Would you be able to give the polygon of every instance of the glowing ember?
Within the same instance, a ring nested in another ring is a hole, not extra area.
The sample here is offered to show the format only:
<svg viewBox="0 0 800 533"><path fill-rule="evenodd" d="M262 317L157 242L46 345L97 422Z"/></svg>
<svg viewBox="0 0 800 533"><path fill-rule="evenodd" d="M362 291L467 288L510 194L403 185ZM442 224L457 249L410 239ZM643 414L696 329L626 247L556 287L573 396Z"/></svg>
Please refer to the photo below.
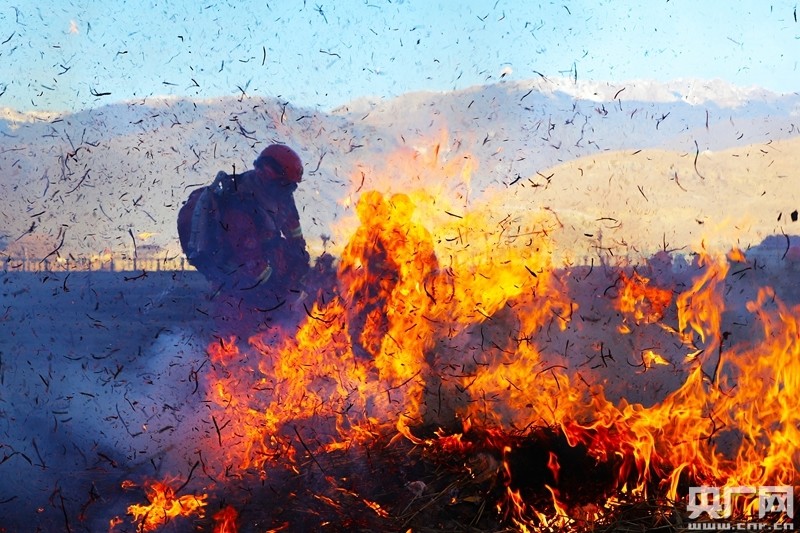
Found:
<svg viewBox="0 0 800 533"><path fill-rule="evenodd" d="M122 525L124 522L122 518L118 517L113 517L113 518L109 520L109 531L111 532L118 526Z"/></svg>

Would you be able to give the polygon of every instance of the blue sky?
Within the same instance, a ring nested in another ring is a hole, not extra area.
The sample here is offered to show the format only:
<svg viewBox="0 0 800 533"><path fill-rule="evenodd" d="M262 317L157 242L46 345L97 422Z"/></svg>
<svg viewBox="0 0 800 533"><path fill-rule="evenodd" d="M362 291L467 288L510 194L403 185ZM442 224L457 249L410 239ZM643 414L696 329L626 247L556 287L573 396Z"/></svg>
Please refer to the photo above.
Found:
<svg viewBox="0 0 800 533"><path fill-rule="evenodd" d="M719 2L696 0L513 2L509 0L471 1L456 0L258 1L64 1L0 0L0 106L20 110L79 110L117 101L167 95L205 98L238 94L278 96L296 105L329 109L363 96L389 97L416 90L444 91L500 81L562 76L614 82L642 79L665 81L681 78L722 79L740 86L760 86L776 92L794 92L800 85L800 31L795 0L770 2L761 0Z"/></svg>

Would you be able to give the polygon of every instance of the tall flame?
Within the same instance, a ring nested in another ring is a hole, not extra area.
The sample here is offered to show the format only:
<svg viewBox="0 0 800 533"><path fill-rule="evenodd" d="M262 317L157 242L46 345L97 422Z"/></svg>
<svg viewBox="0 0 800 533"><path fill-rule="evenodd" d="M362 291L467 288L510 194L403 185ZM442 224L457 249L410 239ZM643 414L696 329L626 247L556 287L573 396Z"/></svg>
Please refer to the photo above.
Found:
<svg viewBox="0 0 800 533"><path fill-rule="evenodd" d="M695 280L683 291L654 284L645 276L620 270L615 285L621 288L612 300L598 290L591 301L569 294L577 276L567 269L559 274L552 262L552 237L560 225L549 210L507 210L503 204L478 205L465 184L455 199L412 190L385 192L366 188L354 202L358 219L337 264L337 285L330 296L307 303L305 316L295 324L284 322L239 343L231 337L210 344L212 413L209 427L219 465L206 465L228 475L251 470L270 476L268 467L283 463L294 469L300 454L344 449L355 443L367 443L390 428L420 447L455 453L490 449L503 465L497 468L505 491L499 512L519 529L573 527L575 514L591 515L604 505L580 510L560 487L566 461L554 452L547 456L549 504L530 501L516 483L508 458L514 450L503 435L519 434L536 427L556 428L571 447L582 447L597 464L613 465L615 476L605 509L619 497L684 499L687 485L797 485L800 460L800 412L793 403L800 393L800 307L787 307L766 287L746 307L763 330L744 343L728 345L728 333L722 331L728 258L700 249ZM627 333L625 342L612 339L617 358L633 335L665 335L672 358L661 347L649 346L640 352L646 369L657 365L683 381L651 405L612 397L594 367L605 366L612 357L609 346L583 341L596 308L602 311L614 307L621 315L619 328L604 334ZM443 171L467 184L474 167L469 156L444 162L441 150L407 150L388 158L394 172L437 177ZM429 439L416 436L418 427L447 427ZM567 347L581 341L575 356L553 348L556 339ZM480 447L462 437L475 431L482 427ZM360 497L377 514L387 513L378 503ZM152 516L137 508L138 521ZM740 252L731 254L731 260L746 260ZM453 432L454 421L461 423L461 433Z"/></svg>

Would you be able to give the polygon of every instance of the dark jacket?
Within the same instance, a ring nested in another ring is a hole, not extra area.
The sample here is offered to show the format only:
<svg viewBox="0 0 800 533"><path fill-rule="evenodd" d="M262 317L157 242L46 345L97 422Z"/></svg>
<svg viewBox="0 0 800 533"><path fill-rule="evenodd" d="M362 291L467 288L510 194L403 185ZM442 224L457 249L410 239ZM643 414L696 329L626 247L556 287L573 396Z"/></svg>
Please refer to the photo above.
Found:
<svg viewBox="0 0 800 533"><path fill-rule="evenodd" d="M178 224L180 242L189 262L208 278L221 283L230 282L232 278L241 278L243 283L256 282L270 273L299 279L308 270L308 255L300 226L299 215L293 196L297 184L274 179L263 180L256 171L252 170L235 176L220 172L212 184L193 191L179 213Z"/></svg>

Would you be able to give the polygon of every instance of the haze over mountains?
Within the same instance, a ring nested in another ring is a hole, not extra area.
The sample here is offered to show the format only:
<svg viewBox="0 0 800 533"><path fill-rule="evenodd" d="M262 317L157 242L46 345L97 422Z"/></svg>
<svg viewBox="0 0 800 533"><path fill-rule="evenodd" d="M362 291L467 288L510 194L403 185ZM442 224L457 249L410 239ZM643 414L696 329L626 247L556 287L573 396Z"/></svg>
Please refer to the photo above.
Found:
<svg viewBox="0 0 800 533"><path fill-rule="evenodd" d="M20 114L6 108L0 118L0 243L11 253L46 254L59 247L58 254L89 255L107 249L116 254L134 254L134 245L150 244L168 255L180 255L175 226L176 213L192 188L209 183L218 170L245 171L265 144L279 141L295 147L305 162L306 175L296 195L305 232L313 252L340 249L355 198L369 188L396 193L424 188L433 198L466 211L487 205L515 216L543 208L554 216L569 258L585 256L600 247L624 255L657 250L666 241L676 247L692 245L704 238L708 244L754 246L770 234L800 232L800 223L792 221L788 214L800 207L800 94L777 95L758 89L743 89L720 82L696 82L604 84L541 79L522 83L503 83L447 93L414 93L390 100L359 100L330 112L298 108L276 98L253 96L200 101L156 99L111 104L73 114Z"/></svg>

